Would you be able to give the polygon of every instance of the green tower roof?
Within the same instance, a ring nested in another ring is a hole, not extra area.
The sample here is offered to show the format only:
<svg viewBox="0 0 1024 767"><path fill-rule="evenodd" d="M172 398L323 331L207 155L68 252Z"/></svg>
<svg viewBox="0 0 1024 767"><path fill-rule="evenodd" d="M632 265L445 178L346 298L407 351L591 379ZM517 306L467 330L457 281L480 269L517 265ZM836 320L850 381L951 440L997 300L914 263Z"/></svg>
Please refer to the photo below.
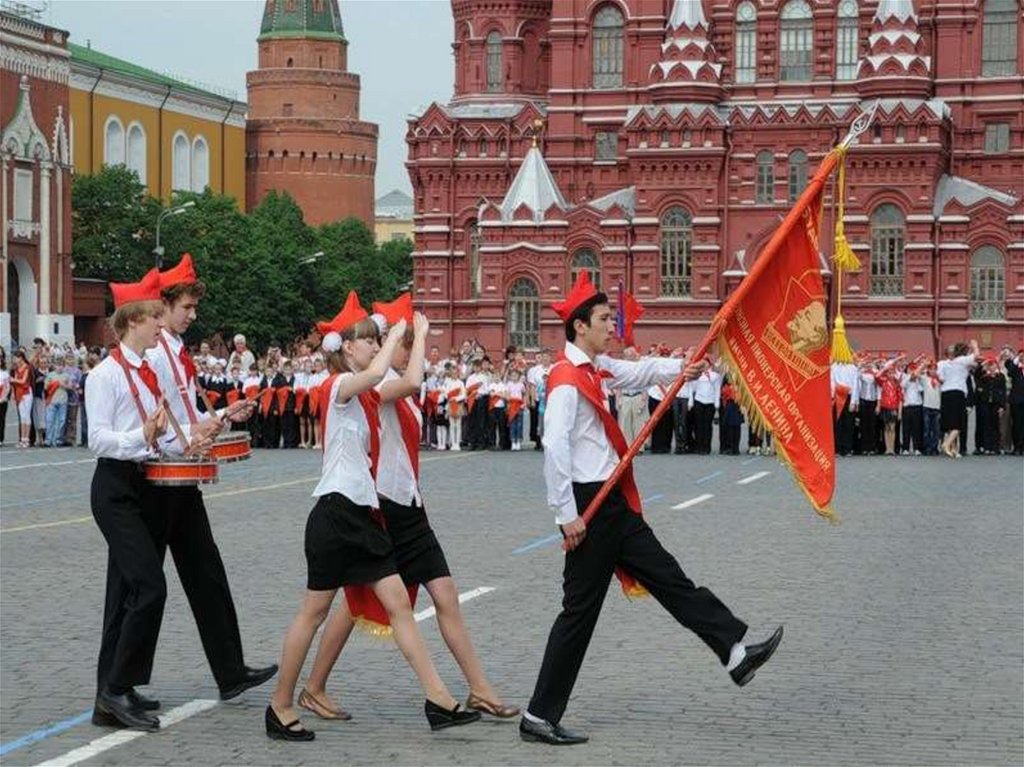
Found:
<svg viewBox="0 0 1024 767"><path fill-rule="evenodd" d="M316 38L344 41L344 32L337 0L266 0L264 13L258 40L281 38Z"/></svg>

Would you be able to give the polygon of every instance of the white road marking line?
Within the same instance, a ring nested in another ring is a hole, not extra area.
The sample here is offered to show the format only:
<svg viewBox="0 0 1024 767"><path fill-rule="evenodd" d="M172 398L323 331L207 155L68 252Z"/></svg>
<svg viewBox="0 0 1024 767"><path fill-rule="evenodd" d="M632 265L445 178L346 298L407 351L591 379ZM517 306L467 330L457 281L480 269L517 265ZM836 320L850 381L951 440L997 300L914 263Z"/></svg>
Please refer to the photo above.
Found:
<svg viewBox="0 0 1024 767"><path fill-rule="evenodd" d="M40 763L35 767L67 767L95 757L104 752L144 736L146 732L134 730L120 730L92 741L84 746L72 750L53 759ZM217 705L217 700L197 699L175 708L159 717L162 730L196 714L203 712Z"/></svg>
<svg viewBox="0 0 1024 767"><path fill-rule="evenodd" d="M36 765L36 767L68 767L93 758L109 750L149 734L143 731L121 730L96 739L81 747L72 750L64 754ZM194 715L215 707L219 701L204 699L197 699L175 708L160 717L161 731ZM480 587L459 594L458 600L460 604L495 591L495 587ZM432 606L414 614L415 621L421 622L436 615L436 609Z"/></svg>
<svg viewBox="0 0 1024 767"><path fill-rule="evenodd" d="M470 591L459 594L458 600L460 604L464 603L478 597L494 591L495 587L479 587ZM436 608L432 606L414 614L414 618L418 623L436 615Z"/></svg>
<svg viewBox="0 0 1024 767"><path fill-rule="evenodd" d="M5 472L23 469L44 467L61 466L76 464L94 463L96 459L91 457L90 459L74 460L25 464L4 467L0 467L0 472Z"/></svg>
<svg viewBox="0 0 1024 767"><path fill-rule="evenodd" d="M737 481L736 484L743 485L751 483L768 475L772 472L768 471L761 471Z"/></svg>
<svg viewBox="0 0 1024 767"><path fill-rule="evenodd" d="M703 494L678 504L671 507L674 510L682 510L696 505L714 497L714 494Z"/></svg>

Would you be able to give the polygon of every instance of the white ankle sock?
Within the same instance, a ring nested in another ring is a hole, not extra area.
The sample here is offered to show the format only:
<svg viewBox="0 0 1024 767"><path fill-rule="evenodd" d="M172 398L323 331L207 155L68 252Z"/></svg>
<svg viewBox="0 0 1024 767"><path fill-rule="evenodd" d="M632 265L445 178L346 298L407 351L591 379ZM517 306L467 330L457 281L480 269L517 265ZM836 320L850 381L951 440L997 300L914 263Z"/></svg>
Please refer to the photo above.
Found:
<svg viewBox="0 0 1024 767"><path fill-rule="evenodd" d="M528 720L536 724L548 724L545 720L540 718L533 715L528 711L523 711L523 717Z"/></svg>
<svg viewBox="0 0 1024 767"><path fill-rule="evenodd" d="M726 666L726 671L730 672L736 668L746 658L746 651L744 643L735 643L731 649L729 660Z"/></svg>

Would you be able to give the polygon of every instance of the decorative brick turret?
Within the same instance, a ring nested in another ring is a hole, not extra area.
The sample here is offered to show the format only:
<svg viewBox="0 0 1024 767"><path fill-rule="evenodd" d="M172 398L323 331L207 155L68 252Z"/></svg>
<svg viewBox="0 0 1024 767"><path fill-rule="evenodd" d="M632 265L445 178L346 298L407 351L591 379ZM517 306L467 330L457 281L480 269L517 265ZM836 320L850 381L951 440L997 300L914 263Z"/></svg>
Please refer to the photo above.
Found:
<svg viewBox="0 0 1024 767"><path fill-rule="evenodd" d="M932 83L930 77L931 58L925 54L924 41L918 30L918 21L912 0L881 0L873 19L867 55L859 62L857 90L863 97L896 97L927 98L931 95Z"/></svg>
<svg viewBox="0 0 1024 767"><path fill-rule="evenodd" d="M722 68L709 36L709 25L704 12L702 0L675 0L666 28L660 60L650 68L649 77L651 85L652 100L658 103L673 102L716 102L722 97L722 91L720 79Z"/></svg>

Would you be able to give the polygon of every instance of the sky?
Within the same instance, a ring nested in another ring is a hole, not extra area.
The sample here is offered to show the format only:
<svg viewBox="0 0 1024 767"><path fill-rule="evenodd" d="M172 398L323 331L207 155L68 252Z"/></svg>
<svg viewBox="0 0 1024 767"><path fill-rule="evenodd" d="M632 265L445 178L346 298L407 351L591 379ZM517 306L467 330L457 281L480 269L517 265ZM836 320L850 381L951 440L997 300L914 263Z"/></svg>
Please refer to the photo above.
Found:
<svg viewBox="0 0 1024 767"><path fill-rule="evenodd" d="M246 101L245 72L257 68L257 38L264 5L263 0L50 0L41 20L70 32L70 40L148 68L235 91L238 99ZM446 102L453 94L454 70L451 46L453 25L449 0L339 0L348 47L348 70L361 76L361 117L380 126L375 190L378 198L395 188L412 191L405 168L406 148L404 140L408 114L433 101Z"/></svg>

